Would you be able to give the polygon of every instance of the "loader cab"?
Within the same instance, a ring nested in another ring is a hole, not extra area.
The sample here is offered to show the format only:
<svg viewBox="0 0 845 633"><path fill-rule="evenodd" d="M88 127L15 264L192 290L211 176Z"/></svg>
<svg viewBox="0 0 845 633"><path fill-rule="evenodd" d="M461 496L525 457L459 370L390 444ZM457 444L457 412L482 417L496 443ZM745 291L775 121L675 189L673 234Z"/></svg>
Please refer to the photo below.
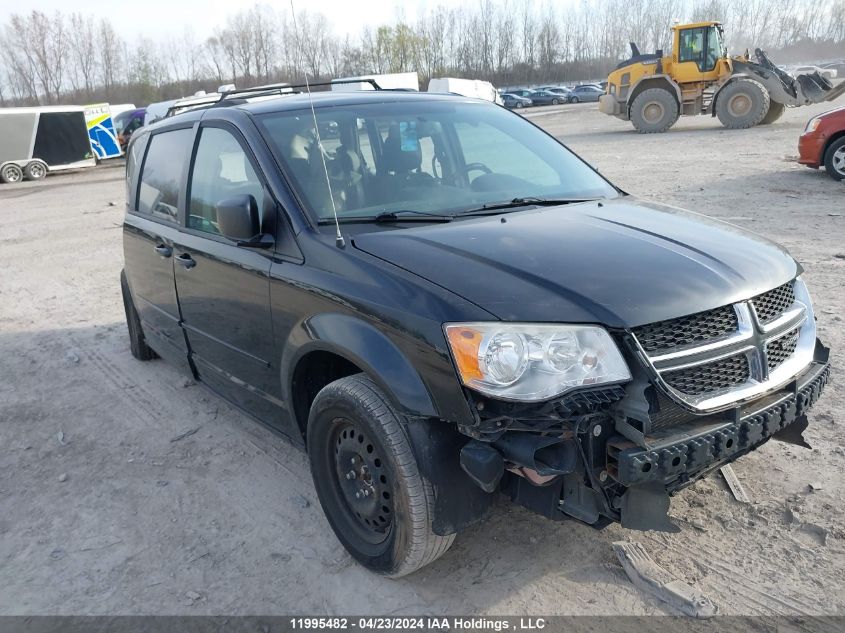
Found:
<svg viewBox="0 0 845 633"><path fill-rule="evenodd" d="M713 80L720 74L720 61L725 60L727 56L723 36L723 29L721 23L707 22L674 27L673 46L673 75L678 83Z"/></svg>

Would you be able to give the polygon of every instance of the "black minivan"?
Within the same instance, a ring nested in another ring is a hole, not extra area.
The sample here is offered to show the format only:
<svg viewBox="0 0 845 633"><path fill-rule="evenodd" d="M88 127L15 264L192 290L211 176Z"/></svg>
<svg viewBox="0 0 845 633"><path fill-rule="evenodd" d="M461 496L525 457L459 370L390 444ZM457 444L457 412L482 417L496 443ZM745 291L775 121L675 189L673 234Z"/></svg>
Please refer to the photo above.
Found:
<svg viewBox="0 0 845 633"><path fill-rule="evenodd" d="M612 520L632 529L676 530L667 514L670 495L773 438L801 444L809 410L829 377L828 350L817 340L814 313L801 268L782 247L724 222L627 196L543 130L499 106L463 97L380 90L302 93L287 86L279 92L225 94L219 102L162 120L135 133L128 150L122 286L132 352L140 360L163 357L236 406L307 449L318 497L337 537L359 562L389 577L407 574L443 555L459 531L484 517L498 493L552 519L574 518L599 527Z"/></svg>

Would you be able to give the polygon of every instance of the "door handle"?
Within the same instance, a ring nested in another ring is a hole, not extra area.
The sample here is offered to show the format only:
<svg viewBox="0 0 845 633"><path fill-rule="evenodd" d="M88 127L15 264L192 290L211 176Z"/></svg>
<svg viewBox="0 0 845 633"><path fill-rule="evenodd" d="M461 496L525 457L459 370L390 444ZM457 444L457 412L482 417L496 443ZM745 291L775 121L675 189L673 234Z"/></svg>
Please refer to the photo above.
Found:
<svg viewBox="0 0 845 633"><path fill-rule="evenodd" d="M171 257L172 253L172 248L163 244L158 244L160 245L155 246L155 251L161 256L165 258Z"/></svg>
<svg viewBox="0 0 845 633"><path fill-rule="evenodd" d="M181 264L185 269L190 269L196 266L196 262L189 253L184 253L175 258L177 262Z"/></svg>

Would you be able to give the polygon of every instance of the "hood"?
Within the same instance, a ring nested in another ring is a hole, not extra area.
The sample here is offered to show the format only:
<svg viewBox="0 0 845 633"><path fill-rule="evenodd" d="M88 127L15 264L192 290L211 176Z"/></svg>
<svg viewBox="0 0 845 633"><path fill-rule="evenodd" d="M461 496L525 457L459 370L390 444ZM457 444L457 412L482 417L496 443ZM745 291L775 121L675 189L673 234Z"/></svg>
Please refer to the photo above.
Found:
<svg viewBox="0 0 845 633"><path fill-rule="evenodd" d="M356 248L419 275L467 299L501 319L510 321L598 323L614 328L626 328L703 311L751 297L796 277L801 268L781 246L731 224L672 207L627 198L553 207L359 235L352 240Z"/></svg>

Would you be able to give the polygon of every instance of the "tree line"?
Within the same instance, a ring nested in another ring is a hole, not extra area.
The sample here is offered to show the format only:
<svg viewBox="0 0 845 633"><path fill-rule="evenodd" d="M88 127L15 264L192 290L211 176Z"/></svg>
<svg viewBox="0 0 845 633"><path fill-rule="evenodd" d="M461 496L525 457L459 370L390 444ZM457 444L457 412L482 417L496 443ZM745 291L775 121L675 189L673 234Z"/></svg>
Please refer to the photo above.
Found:
<svg viewBox="0 0 845 633"><path fill-rule="evenodd" d="M845 57L845 0L632 0L586 0L561 8L549 0L479 0L477 5L452 8L434 4L408 21L400 16L382 25L365 28L355 35L338 36L326 14L304 10L295 16L260 4L234 14L210 34L198 35L187 26L180 36L161 41L143 35L130 43L108 19L75 13L11 13L0 28L0 105L25 105L106 101L144 103L187 95L199 89L214 90L218 85L232 83L241 86L308 79L416 71L424 85L431 76L450 76L486 79L498 86L600 79L621 59L628 56L628 41L635 41L643 51L669 48L670 27L676 21L718 20L724 22L729 46L733 53L758 47L780 55L775 62L808 61L817 58Z"/></svg>

